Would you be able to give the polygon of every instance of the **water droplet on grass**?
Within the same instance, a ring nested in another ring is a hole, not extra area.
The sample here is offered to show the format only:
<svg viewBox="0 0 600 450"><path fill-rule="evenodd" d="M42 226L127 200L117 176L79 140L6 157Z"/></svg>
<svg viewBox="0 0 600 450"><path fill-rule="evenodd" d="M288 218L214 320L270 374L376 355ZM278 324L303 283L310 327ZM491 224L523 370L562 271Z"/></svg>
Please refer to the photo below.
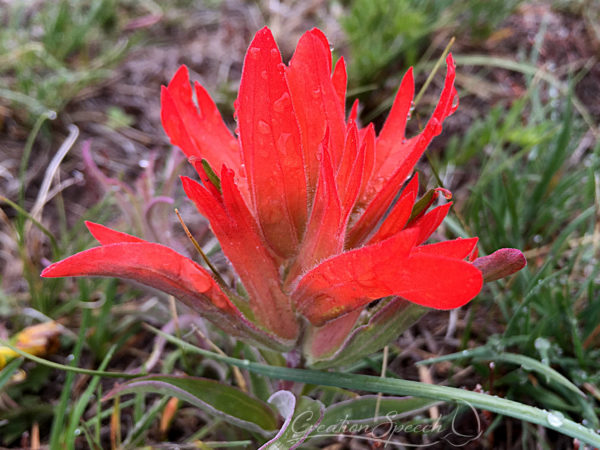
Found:
<svg viewBox="0 0 600 450"><path fill-rule="evenodd" d="M564 415L561 413L557 411L553 411L548 413L547 418L548 423L552 426L557 427L561 427L564 423Z"/></svg>

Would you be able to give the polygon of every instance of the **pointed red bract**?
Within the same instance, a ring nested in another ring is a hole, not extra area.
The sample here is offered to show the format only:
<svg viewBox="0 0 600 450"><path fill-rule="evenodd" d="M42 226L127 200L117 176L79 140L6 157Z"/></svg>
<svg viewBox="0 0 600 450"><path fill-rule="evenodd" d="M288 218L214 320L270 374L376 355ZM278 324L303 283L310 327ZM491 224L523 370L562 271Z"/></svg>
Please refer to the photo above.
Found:
<svg viewBox="0 0 600 450"><path fill-rule="evenodd" d="M327 136L322 147L321 168L312 210L305 238L297 257L288 274L286 284L293 282L298 275L310 268L323 259L341 252L343 248L344 240L342 212L342 208L336 187L331 158L325 143Z"/></svg>
<svg viewBox="0 0 600 450"><path fill-rule="evenodd" d="M137 237L121 232L109 228L97 223L86 221L85 224L90 232L101 245L106 245L118 243L135 242L145 242L145 241Z"/></svg>
<svg viewBox="0 0 600 450"><path fill-rule="evenodd" d="M196 83L196 95L199 107L195 105L192 99L192 93L187 66L181 66L167 87L162 87L161 100L161 117L163 125L173 145L180 147L188 157L194 157L207 160L211 166L219 168L224 164L236 170L240 166L239 148L237 142L225 125L215 105L206 92L200 85Z"/></svg>
<svg viewBox="0 0 600 450"><path fill-rule="evenodd" d="M286 258L292 256L297 249L303 232L307 216L307 205L306 182L300 135L284 74L285 66L270 30L264 28L256 34L245 59L237 106L239 133L250 191L261 229L268 243L279 256Z"/></svg>
<svg viewBox="0 0 600 450"><path fill-rule="evenodd" d="M83 276L98 276L128 278L168 293L201 311L214 312L216 308L229 314L239 313L206 270L193 261L162 245L142 241L140 242L125 242L109 244L87 250L47 267L41 274L45 277Z"/></svg>
<svg viewBox="0 0 600 450"><path fill-rule="evenodd" d="M302 138L302 143L308 175L308 181L309 191L316 186L319 171L318 150L327 128L329 129L331 144L331 152L334 168L338 166L343 148L345 130L343 110L334 84L331 78L331 54L327 40L320 30L313 29L302 36L299 41L294 54L286 71L286 77L291 94L297 121L299 125Z"/></svg>
<svg viewBox="0 0 600 450"><path fill-rule="evenodd" d="M345 61L342 56L337 62L334 69L332 77L332 82L336 93L339 99L343 115L345 111L346 94L347 84L347 75Z"/></svg>

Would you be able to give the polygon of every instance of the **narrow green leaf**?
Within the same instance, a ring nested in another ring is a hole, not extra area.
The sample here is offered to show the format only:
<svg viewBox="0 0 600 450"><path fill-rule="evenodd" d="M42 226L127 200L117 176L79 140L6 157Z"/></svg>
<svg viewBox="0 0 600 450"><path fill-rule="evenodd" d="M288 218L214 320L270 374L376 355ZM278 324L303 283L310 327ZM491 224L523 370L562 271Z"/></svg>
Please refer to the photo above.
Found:
<svg viewBox="0 0 600 450"><path fill-rule="evenodd" d="M16 358L9 362L0 372L0 393L3 387L9 382L12 376L18 369L23 362L23 358Z"/></svg>
<svg viewBox="0 0 600 450"><path fill-rule="evenodd" d="M158 393L176 397L208 412L223 418L227 421L243 428L266 434L277 429L277 417L271 408L265 403L249 396L240 390L213 380L194 377L157 375L144 377L127 382L114 388L105 396L103 400L129 393Z"/></svg>

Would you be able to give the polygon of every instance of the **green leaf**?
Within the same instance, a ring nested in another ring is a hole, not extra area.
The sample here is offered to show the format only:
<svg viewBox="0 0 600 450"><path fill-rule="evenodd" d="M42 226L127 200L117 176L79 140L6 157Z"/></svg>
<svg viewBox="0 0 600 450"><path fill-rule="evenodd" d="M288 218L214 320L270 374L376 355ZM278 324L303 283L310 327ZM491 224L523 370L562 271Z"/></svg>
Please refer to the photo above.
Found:
<svg viewBox="0 0 600 450"><path fill-rule="evenodd" d="M273 410L265 403L248 395L237 389L210 379L182 376L168 376L163 375L144 377L130 381L116 387L107 394L103 400L128 393L158 393L176 397L210 413L214 414L237 426L264 434L269 434L277 429L277 417Z"/></svg>
<svg viewBox="0 0 600 450"><path fill-rule="evenodd" d="M471 358L477 361L485 361L504 362L521 366L524 370L534 372L542 376L548 384L556 383L585 398L585 394L574 384L564 376L549 366L533 358L522 355L511 353L499 353L487 347L480 347L475 349L455 353L436 358L421 361L417 364L432 364L438 362L458 359Z"/></svg>

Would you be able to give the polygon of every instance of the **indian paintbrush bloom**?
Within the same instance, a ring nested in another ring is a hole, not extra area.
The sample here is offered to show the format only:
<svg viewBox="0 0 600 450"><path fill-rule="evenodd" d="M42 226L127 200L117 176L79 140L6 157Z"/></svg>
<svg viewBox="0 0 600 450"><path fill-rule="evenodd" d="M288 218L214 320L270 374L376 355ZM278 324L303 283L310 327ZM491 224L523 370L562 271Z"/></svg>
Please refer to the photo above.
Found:
<svg viewBox="0 0 600 450"><path fill-rule="evenodd" d="M46 277L81 276L111 276L132 279L173 295L219 327L235 336L285 351L301 344L309 363L339 364L382 347L429 308L448 310L462 306L478 295L483 283L482 270L472 263L478 238L426 243L448 213L451 202L429 209L440 193L452 197L445 189L432 190L417 202L418 178L413 168L433 138L441 133L443 121L458 107L453 58L448 55L445 83L436 108L422 132L408 139L404 134L415 91L412 69L404 76L388 118L377 136L372 124L359 128L356 103L345 120L346 68L342 57L332 70L332 56L327 38L317 28L303 34L289 64L285 65L270 30L265 27L256 34L245 57L238 97L235 103L237 138L227 129L212 99L201 85L195 83L196 106L187 68L182 66L162 93L162 123L173 145L180 147L197 170L202 183L182 176L184 190L207 220L246 290L242 295L198 264L166 247L88 222L87 227L101 245L49 266L41 274ZM519 250L506 250L499 262L491 256L481 267L496 273L513 273L525 264ZM362 313L371 302L382 299L368 318ZM508 257L512 262L509 270L496 270Z"/></svg>

